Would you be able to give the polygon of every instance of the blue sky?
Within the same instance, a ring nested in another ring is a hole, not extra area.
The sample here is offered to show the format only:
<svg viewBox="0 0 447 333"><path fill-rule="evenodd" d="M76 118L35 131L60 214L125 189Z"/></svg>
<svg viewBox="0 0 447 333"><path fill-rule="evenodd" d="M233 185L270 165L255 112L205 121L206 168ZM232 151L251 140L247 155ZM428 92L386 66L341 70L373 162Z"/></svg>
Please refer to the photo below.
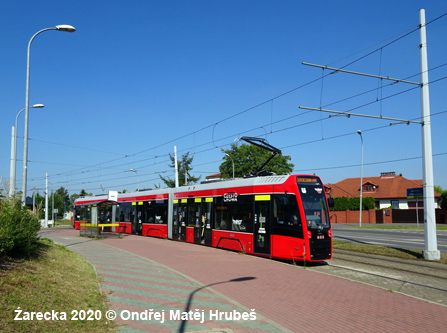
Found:
<svg viewBox="0 0 447 333"><path fill-rule="evenodd" d="M410 179L422 179L421 125L389 125L390 121L353 117L330 117L327 113L303 111L299 106L305 106L404 119L420 120L420 88L401 83L390 86L386 81L340 73L322 78L329 71L303 65L302 62L341 67L351 63L346 69L415 81L420 81L419 32L409 33L419 25L419 8L425 8L427 23L447 13L447 3L440 1L263 1L135 1L4 1L0 2L1 79L0 83L1 107L0 176L5 183L9 179L11 127L25 103L26 48L30 38L37 31L60 24L71 24L78 30L73 33L47 31L35 37L31 51L30 104L45 103L45 109L30 109L28 171L28 196L34 187L42 194L47 172L51 188L65 187L72 194L84 189L95 194L125 189L149 188L162 183L158 173L173 177L168 156L176 146L180 155L188 151L194 155L193 174L203 178L216 172L225 155L221 151L242 135L263 137L292 158L296 173L318 174L325 183L333 183L348 177L360 177L361 142L356 130L362 130L364 142L364 176L379 176L381 172L394 172ZM447 120L447 64L445 36L447 31L447 15L427 25L428 59L429 71L432 123L434 182L447 190L447 151L445 136ZM19 117L18 139L17 188L21 188L24 114Z"/></svg>

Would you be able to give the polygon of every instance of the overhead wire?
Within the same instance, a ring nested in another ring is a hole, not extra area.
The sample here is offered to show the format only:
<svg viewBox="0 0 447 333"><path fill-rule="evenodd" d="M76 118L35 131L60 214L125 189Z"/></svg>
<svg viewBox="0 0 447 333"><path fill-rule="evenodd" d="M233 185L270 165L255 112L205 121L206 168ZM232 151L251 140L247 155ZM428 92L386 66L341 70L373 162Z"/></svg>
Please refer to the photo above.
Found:
<svg viewBox="0 0 447 333"><path fill-rule="evenodd" d="M315 140L308 141L286 146L280 147L281 149L285 149L296 146L304 145L321 141L324 139L317 139ZM351 135L353 135L352 131L347 133L344 133L325 138L324 140L329 140ZM368 129L362 130L364 132L372 131L384 128L389 127L389 125L384 125ZM155 171L149 173L140 175L140 176L149 175L153 174L166 173L165 171ZM220 159L215 161L207 162L195 165L197 166L210 164L220 162ZM79 182L72 184L74 186L84 184L89 184L94 182L88 181L86 182ZM118 177L116 178L105 179L102 181L111 181L121 179L124 177ZM435 116L442 114L447 113L447 110L431 114ZM378 164L383 163L387 163L387 161L383 161L379 162L371 162L371 165L375 163ZM214 149L210 148L202 151L196 153L198 154ZM447 154L447 153L442 153L438 154L433 154L433 156L439 156ZM328 168L340 168L343 166L329 166ZM309 168L304 170L321 170L319 169ZM155 179L145 180L145 182L152 181ZM60 184L66 184L63 182L54 182ZM302 170L293 170L296 171L304 171ZM129 183L129 185L133 184L137 183ZM95 178L94 176L88 178ZM408 159L414 159L413 157ZM156 177L155 180L159 180ZM115 186L121 186L120 184ZM319 121L318 119L314 122ZM368 163L364 165L369 165Z"/></svg>
<svg viewBox="0 0 447 333"><path fill-rule="evenodd" d="M201 131L213 127L213 131L217 124L239 116L245 113L255 109L269 102L272 103L276 99L280 98L297 90L305 87L313 83L323 79L330 74L326 74L319 78L310 81L276 96L225 118L215 123L208 125L197 130L153 147L131 154L124 155L115 153L119 155L123 155L122 157L84 167L70 171L56 174L59 176L64 176L68 174L72 175L73 173L118 161L133 156L158 148L175 141L184 138ZM380 50L413 33L419 29L419 27L412 30L386 44L378 49L371 52L341 67L344 68L376 52L380 49ZM313 121L305 123L277 130L278 131L271 131L272 134L278 132L284 131L299 126L303 126L312 123ZM425 24L427 25L447 15L446 13ZM399 94L412 90L411 88L409 90L385 97L384 99L393 97ZM204 146L211 143L206 143L198 145L194 143L194 147ZM164 155L148 158L146 160L166 156L169 154L164 154ZM371 104L371 103L363 105L350 110L353 110ZM269 125L283 121L286 119L273 122L271 121ZM447 65L447 63L434 68L438 68ZM200 152L208 151L211 149L206 149ZM341 101L330 103L333 104L338 103ZM288 119L295 117L295 116L285 118ZM225 140L227 137L218 140ZM356 97L352 96L347 99ZM212 142L214 145L214 137ZM262 127L256 127L261 129ZM83 173L89 170L81 172ZM434 81L430 83L437 82ZM362 95L359 94L355 96ZM81 149L80 147L75 147Z"/></svg>

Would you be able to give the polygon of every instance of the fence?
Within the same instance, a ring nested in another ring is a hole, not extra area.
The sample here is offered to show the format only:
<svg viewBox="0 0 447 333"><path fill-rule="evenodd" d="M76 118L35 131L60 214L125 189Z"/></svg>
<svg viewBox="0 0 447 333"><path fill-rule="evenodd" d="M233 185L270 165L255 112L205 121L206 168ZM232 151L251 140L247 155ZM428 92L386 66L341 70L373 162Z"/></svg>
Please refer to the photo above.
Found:
<svg viewBox="0 0 447 333"><path fill-rule="evenodd" d="M423 209L418 209L418 215L416 215L416 209L384 209L380 210L362 210L362 224L380 224L403 223L417 223L419 218L419 223L424 223L424 214ZM331 211L330 214L331 222L339 224L342 223L359 223L359 211L348 211ZM435 209L436 217L436 224L446 224L447 209Z"/></svg>

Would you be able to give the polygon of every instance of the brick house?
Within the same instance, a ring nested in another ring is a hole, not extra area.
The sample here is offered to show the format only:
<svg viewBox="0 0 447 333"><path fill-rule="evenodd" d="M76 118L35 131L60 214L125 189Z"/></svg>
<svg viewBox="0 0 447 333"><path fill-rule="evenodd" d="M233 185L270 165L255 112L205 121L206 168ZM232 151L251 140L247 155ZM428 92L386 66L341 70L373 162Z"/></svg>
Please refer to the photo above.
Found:
<svg viewBox="0 0 447 333"><path fill-rule="evenodd" d="M375 208L380 209L387 208L391 206L401 209L415 209L417 204L417 208L423 208L423 199L407 199L407 189L412 188L421 188L423 185L423 180L410 180L405 178L400 175L396 175L395 172L383 172L380 177L363 177L362 182L363 190L362 197L371 197L375 199ZM348 178L333 184L329 183L325 185L326 195L333 197L360 197L360 177L356 178ZM439 208L439 202L441 195L435 191L435 208Z"/></svg>

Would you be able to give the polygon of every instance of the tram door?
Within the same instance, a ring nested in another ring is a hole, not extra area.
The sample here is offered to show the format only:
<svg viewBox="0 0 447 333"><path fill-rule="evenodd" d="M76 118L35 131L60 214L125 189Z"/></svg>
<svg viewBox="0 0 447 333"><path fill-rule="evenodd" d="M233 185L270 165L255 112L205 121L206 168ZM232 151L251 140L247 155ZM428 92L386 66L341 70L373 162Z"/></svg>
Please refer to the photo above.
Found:
<svg viewBox="0 0 447 333"><path fill-rule="evenodd" d="M212 227L211 221L215 219L212 217L213 207L213 198L206 198L204 203L203 204L204 222L202 232L203 236L202 241L206 245L212 246Z"/></svg>
<svg viewBox="0 0 447 333"><path fill-rule="evenodd" d="M188 221L187 220L187 199L181 199L178 204L176 213L177 219L177 224L175 233L176 237L175 239L186 241L186 230Z"/></svg>
<svg viewBox="0 0 447 333"><path fill-rule="evenodd" d="M192 221L194 225L194 243L201 244L212 245L212 234L211 217L213 202L213 198L195 198L195 206L192 210L188 212L189 215L194 214L194 220Z"/></svg>
<svg viewBox="0 0 447 333"><path fill-rule="evenodd" d="M270 254L270 195L255 195L255 207L254 230L254 252L262 254Z"/></svg>
<svg viewBox="0 0 447 333"><path fill-rule="evenodd" d="M142 225L144 216L142 215L145 214L145 213L143 209L143 202L137 202L136 208L135 227L135 233L141 235L142 233Z"/></svg>
<svg viewBox="0 0 447 333"><path fill-rule="evenodd" d="M179 200L175 199L173 201L173 221L172 238L176 240L178 240L180 237L180 220L181 216L179 212L179 206L178 201Z"/></svg>

